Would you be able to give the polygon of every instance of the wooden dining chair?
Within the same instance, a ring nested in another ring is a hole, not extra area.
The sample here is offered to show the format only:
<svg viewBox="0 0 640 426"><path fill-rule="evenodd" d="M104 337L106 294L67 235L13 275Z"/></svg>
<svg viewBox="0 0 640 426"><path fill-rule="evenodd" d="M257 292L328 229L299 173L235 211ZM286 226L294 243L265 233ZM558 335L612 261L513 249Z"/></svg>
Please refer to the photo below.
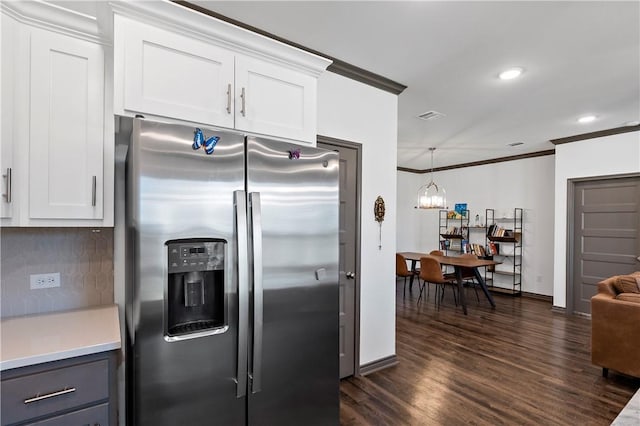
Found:
<svg viewBox="0 0 640 426"><path fill-rule="evenodd" d="M443 251L439 250L433 250L428 254L436 256L445 256L445 254ZM444 274L445 273L446 275L447 270L447 266L443 265L442 264L441 268Z"/></svg>
<svg viewBox="0 0 640 426"><path fill-rule="evenodd" d="M441 266L437 259L431 256L428 256L420 258L420 272L419 277L423 282L420 288L420 292L418 300L418 304L420 302L425 286L427 286L427 297L428 299L429 288L429 284L432 283L436 285L436 292L435 301L438 306L444 294L444 286L447 284L453 284L457 285L457 281L455 277L446 277L442 272ZM438 289L440 287L443 294L439 297ZM454 301L455 299L455 290L454 292Z"/></svg>
<svg viewBox="0 0 640 426"><path fill-rule="evenodd" d="M405 257L397 252L396 254L396 276L404 278L404 282L403 295L404 295L406 291L407 277L410 277L415 274L414 271L410 271L407 266L407 262Z"/></svg>

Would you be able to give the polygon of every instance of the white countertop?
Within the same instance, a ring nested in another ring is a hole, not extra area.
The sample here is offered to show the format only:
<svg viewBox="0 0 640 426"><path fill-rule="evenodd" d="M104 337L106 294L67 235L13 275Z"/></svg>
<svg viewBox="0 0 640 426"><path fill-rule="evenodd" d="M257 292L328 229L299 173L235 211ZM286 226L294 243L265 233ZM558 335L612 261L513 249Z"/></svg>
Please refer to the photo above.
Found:
<svg viewBox="0 0 640 426"><path fill-rule="evenodd" d="M611 424L611 426L636 426L640 424L640 390L638 390L619 414L616 418Z"/></svg>
<svg viewBox="0 0 640 426"><path fill-rule="evenodd" d="M0 321L0 371L31 365L117 349L121 348L120 329L117 304L86 309L9 318Z"/></svg>

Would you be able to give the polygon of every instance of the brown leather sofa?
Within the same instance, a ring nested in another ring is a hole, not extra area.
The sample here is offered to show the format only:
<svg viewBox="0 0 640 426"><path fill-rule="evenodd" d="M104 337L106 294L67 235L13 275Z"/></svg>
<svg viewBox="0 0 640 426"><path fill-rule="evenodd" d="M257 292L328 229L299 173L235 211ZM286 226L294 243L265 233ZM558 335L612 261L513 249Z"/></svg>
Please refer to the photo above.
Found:
<svg viewBox="0 0 640 426"><path fill-rule="evenodd" d="M591 300L592 334L591 338L592 348L592 363L603 368L603 376L607 377L609 368L624 374L640 378L640 292L634 292L629 279L626 279L626 288L620 278L626 276L614 276L598 283L598 292ZM640 271L630 275L634 277L640 277Z"/></svg>

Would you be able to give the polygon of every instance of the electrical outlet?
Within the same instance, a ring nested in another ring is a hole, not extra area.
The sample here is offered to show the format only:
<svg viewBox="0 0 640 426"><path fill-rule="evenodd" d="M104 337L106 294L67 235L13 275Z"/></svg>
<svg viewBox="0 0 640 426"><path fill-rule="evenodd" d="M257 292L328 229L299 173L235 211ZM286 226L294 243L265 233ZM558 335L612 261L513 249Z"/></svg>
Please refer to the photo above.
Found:
<svg viewBox="0 0 640 426"><path fill-rule="evenodd" d="M38 289L43 289L47 288L60 287L60 273L49 273L45 274L34 274L30 275L30 286L31 290Z"/></svg>

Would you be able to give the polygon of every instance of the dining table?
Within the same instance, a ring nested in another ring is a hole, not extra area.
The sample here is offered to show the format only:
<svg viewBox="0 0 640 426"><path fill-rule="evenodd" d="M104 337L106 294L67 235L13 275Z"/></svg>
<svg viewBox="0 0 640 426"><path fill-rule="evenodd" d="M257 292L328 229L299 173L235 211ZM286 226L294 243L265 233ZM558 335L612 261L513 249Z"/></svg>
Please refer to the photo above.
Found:
<svg viewBox="0 0 640 426"><path fill-rule="evenodd" d="M483 292L493 309L496 307L494 299L488 289L485 281L478 268L496 265L501 263L496 261L487 259L481 259L469 257L434 255L428 253L410 252L401 252L400 254L411 261L411 270L415 272L417 264L421 257L433 257L442 265L453 266L454 268L462 307L465 315L467 315L467 309L466 300L463 289L463 284L462 273L465 268L471 269ZM410 281L410 290L412 284L413 276Z"/></svg>

